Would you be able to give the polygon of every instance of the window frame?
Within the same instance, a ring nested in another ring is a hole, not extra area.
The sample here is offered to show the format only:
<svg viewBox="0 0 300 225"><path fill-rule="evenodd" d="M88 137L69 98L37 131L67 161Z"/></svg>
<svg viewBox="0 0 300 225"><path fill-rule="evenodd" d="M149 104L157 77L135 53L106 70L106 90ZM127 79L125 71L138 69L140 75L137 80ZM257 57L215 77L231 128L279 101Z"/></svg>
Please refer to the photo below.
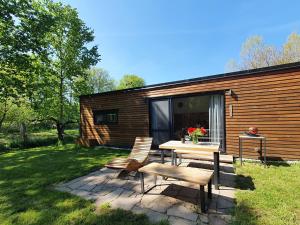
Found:
<svg viewBox="0 0 300 225"><path fill-rule="evenodd" d="M118 124L119 118L119 110L117 109L111 109L107 110L92 110L93 114L93 119L94 125L114 125ZM108 116L108 114L116 114L116 121L109 121L107 120ZM96 120L96 116L100 114L102 114L104 117L104 121L100 122L97 123Z"/></svg>

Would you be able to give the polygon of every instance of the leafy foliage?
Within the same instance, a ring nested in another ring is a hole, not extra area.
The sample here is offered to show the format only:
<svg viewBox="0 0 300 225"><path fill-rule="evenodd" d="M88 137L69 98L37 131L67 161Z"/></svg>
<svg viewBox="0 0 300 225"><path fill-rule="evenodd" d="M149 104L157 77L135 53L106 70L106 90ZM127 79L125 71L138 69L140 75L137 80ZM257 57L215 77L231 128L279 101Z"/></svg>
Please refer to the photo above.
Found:
<svg viewBox="0 0 300 225"><path fill-rule="evenodd" d="M239 61L231 60L227 66L229 71L242 70L252 69L282 64L296 62L300 61L300 35L296 33L291 33L288 38L285 44L280 48L278 48L272 45L266 44L261 36L253 36L248 38L242 46L240 57Z"/></svg>
<svg viewBox="0 0 300 225"><path fill-rule="evenodd" d="M126 75L124 75L120 81L118 86L117 89L122 89L133 88L145 86L145 82L144 79L136 75L130 74Z"/></svg>
<svg viewBox="0 0 300 225"><path fill-rule="evenodd" d="M105 70L101 68L93 68L89 70L88 70L85 76L83 76L77 77L74 83L74 92L77 97L81 95L88 94L98 93L110 91L116 89L115 80L110 77L109 73Z"/></svg>
<svg viewBox="0 0 300 225"><path fill-rule="evenodd" d="M46 56L47 43L45 40L45 36L54 22L52 16L41 9L39 4L35 1L31 0L7 0L0 2L0 65L1 69L0 74L0 101L9 97L16 99L20 96L24 97L26 93L28 83L28 79L31 75L33 70L32 65L33 61L36 55L44 61Z"/></svg>

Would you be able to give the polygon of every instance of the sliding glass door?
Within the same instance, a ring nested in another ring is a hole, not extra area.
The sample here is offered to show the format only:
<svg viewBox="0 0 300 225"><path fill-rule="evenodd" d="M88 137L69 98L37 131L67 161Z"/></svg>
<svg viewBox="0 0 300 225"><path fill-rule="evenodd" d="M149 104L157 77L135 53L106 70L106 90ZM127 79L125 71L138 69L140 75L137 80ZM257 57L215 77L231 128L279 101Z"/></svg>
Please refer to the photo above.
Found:
<svg viewBox="0 0 300 225"><path fill-rule="evenodd" d="M219 142L221 145L221 149L224 149L224 94L215 94L213 95L200 95L171 97L163 99L152 99L150 102L150 134L153 138L153 144L156 146L169 140L180 140L182 134L182 130L187 130L188 127L204 127L209 133L204 137L199 137L199 141L204 142Z"/></svg>
<svg viewBox="0 0 300 225"><path fill-rule="evenodd" d="M171 99L164 99L162 100L152 100L150 103L150 121L151 125L150 126L151 134L153 138L153 145L156 146L167 141L171 139L171 122L170 103Z"/></svg>

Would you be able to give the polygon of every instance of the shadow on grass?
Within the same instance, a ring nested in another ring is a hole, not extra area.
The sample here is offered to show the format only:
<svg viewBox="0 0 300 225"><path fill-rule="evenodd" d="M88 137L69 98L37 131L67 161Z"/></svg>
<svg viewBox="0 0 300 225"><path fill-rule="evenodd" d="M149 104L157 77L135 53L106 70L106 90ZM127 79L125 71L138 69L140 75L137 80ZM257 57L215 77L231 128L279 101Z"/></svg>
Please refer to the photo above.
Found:
<svg viewBox="0 0 300 225"><path fill-rule="evenodd" d="M242 190L255 190L255 186L253 180L251 176L237 175L236 178L236 188Z"/></svg>
<svg viewBox="0 0 300 225"><path fill-rule="evenodd" d="M254 210L247 206L248 205L244 202L241 202L237 204L233 211L233 215L234 215L231 222L230 221L230 225L259 225L258 219L258 215L257 214Z"/></svg>
<svg viewBox="0 0 300 225"><path fill-rule="evenodd" d="M290 167L290 164L288 163L280 157L267 157L267 165L269 166L272 165L270 166L282 167L280 166L285 167Z"/></svg>
<svg viewBox="0 0 300 225"><path fill-rule="evenodd" d="M92 203L67 193L63 193L52 189L52 185L56 183L70 180L77 177L82 176L101 167L109 160L115 157L128 155L128 151L115 150L109 149L94 149L77 147L73 144L69 144L64 146L52 146L28 149L23 151L12 151L9 153L0 155L0 219L5 218L4 224L81 224L150 224L143 217L121 211L112 211L107 214L96 215L94 212L95 209Z"/></svg>

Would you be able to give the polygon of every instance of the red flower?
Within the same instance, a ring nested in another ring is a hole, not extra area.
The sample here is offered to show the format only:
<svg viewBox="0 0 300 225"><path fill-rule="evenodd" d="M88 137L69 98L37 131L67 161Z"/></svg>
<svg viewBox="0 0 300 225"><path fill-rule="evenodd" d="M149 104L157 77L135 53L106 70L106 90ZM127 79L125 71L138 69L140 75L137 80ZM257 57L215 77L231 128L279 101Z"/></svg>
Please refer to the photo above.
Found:
<svg viewBox="0 0 300 225"><path fill-rule="evenodd" d="M196 129L197 128L193 128L191 127L189 128L188 129L188 134L191 135Z"/></svg>
<svg viewBox="0 0 300 225"><path fill-rule="evenodd" d="M200 129L203 135L207 134L207 132L205 128L203 127L200 128Z"/></svg>

